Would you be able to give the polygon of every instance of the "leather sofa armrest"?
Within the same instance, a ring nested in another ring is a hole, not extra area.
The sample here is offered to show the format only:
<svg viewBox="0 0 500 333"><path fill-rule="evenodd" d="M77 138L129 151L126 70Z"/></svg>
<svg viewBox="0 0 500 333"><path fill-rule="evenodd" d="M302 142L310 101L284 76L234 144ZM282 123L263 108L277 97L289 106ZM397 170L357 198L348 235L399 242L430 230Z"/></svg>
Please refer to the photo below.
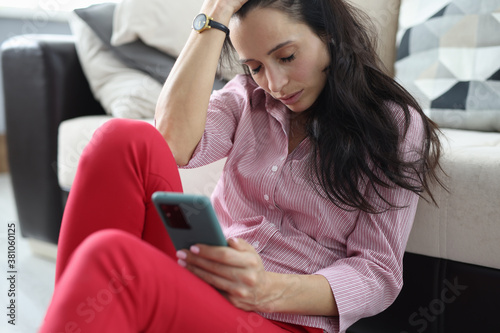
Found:
<svg viewBox="0 0 500 333"><path fill-rule="evenodd" d="M104 114L102 107L94 98L80 66L75 47L73 36L45 35L26 35L11 38L3 43L1 57L8 145L9 163L20 225L23 236L53 243L57 243L63 208L57 177L57 144L58 126L64 120L84 115Z"/></svg>

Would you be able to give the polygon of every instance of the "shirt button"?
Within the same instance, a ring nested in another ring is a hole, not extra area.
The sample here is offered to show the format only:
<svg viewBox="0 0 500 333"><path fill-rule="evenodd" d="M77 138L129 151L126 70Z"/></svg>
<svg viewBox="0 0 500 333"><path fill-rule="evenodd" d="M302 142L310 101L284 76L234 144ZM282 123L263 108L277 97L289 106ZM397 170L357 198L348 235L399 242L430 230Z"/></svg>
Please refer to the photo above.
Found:
<svg viewBox="0 0 500 333"><path fill-rule="evenodd" d="M265 196L264 194L264 198L267 202L269 200L269 196L266 194Z"/></svg>
<svg viewBox="0 0 500 333"><path fill-rule="evenodd" d="M252 245L254 248L258 248L259 244L259 241L255 241Z"/></svg>
<svg viewBox="0 0 500 333"><path fill-rule="evenodd" d="M276 172L278 170L278 166L274 166L270 169L274 172Z"/></svg>
<svg viewBox="0 0 500 333"><path fill-rule="evenodd" d="M267 207L271 210L274 210L274 206L270 205Z"/></svg>

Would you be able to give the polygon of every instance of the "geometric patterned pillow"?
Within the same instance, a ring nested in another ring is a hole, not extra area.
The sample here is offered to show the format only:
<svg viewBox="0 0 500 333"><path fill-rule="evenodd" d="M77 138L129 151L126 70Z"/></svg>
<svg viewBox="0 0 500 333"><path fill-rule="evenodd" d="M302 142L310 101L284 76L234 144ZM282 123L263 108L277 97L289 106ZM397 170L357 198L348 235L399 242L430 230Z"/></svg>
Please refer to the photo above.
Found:
<svg viewBox="0 0 500 333"><path fill-rule="evenodd" d="M395 67L397 80L416 98L428 116L443 127L489 131L500 131L500 0L402 0L401 4L397 42L398 53Z"/></svg>

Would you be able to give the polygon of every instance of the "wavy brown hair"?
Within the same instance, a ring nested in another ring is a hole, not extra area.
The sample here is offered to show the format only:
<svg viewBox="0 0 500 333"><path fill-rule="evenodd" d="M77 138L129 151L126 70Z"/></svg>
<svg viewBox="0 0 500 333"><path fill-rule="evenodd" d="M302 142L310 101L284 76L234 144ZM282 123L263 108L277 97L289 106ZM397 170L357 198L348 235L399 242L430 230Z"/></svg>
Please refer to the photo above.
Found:
<svg viewBox="0 0 500 333"><path fill-rule="evenodd" d="M414 98L391 77L387 75L375 50L375 40L370 33L368 16L342 0L250 0L234 15L242 20L250 11L259 8L273 8L284 12L297 21L307 24L328 46L331 62L327 72L327 83L320 97L307 113L308 117L306 128L309 138L313 144L311 159L310 181L316 190L342 209L357 209L370 213L377 213L398 207L382 195L378 189L400 187L416 193L421 197L427 192L431 202L437 204L430 190L430 183L442 184L437 174L441 149L437 125L427 118ZM409 161L405 160L400 148L411 122L410 108L416 110L421 117L424 130L424 139L418 160ZM403 136L388 102L396 103L404 114ZM383 203L375 205L373 198L367 198L359 184L372 188Z"/></svg>

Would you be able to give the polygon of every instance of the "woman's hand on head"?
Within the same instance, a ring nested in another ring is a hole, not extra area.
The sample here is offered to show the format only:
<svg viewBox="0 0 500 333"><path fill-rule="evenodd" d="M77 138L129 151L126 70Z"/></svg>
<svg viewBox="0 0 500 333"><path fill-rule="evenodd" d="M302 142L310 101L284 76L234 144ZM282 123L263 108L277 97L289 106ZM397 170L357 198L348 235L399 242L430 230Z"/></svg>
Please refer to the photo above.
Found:
<svg viewBox="0 0 500 333"><path fill-rule="evenodd" d="M203 12L210 16L213 15L215 20L228 21L232 15L238 11L248 0L205 0L202 8L202 12Z"/></svg>
<svg viewBox="0 0 500 333"><path fill-rule="evenodd" d="M204 245L198 245L194 246L189 250L178 251L179 263L203 280L217 289L235 306L246 311L272 312L272 305L274 298L280 296L272 295L271 284L272 274L265 271L260 257L253 247L248 243L241 239L230 239L228 242L229 247L220 247Z"/></svg>

